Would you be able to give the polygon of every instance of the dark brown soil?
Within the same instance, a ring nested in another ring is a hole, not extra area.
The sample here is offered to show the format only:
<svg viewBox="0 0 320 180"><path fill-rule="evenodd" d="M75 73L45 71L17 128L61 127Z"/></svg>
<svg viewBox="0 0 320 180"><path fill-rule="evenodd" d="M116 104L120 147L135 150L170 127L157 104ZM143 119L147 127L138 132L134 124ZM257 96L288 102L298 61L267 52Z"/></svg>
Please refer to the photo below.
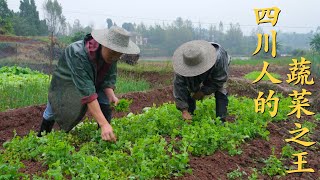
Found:
<svg viewBox="0 0 320 180"><path fill-rule="evenodd" d="M48 170L48 166L47 165L43 165L43 162L27 160L23 160L21 161L25 166L25 167L20 169L19 171L25 173L25 174L34 175L40 175L44 172Z"/></svg>
<svg viewBox="0 0 320 180"><path fill-rule="evenodd" d="M10 47L10 45L6 47L0 49L0 59L3 58L4 58L14 55L16 52L16 48L11 45Z"/></svg>
<svg viewBox="0 0 320 180"><path fill-rule="evenodd" d="M0 35L0 42L15 42L20 43L35 44L45 44L44 42L37 40L29 38L18 36L8 36Z"/></svg>
<svg viewBox="0 0 320 180"><path fill-rule="evenodd" d="M197 180L199 179L203 180L220 179L228 179L227 174L239 168L241 172L242 170L248 175L243 175L243 179L247 179L253 172L252 168L255 168L260 171L266 164L262 161L269 157L272 153L272 148L275 148L275 154L279 159L281 156L282 147L286 145L285 139L293 137L287 132L294 129L294 122L281 122L279 123L272 123L268 125L268 129L270 132L269 141L260 138L254 139L243 145L239 148L244 152L240 155L232 156L228 155L228 152L220 151L215 152L214 155L202 157L191 157L190 165L193 173L177 179ZM294 144L290 144L297 150L302 150L308 152L306 168L312 168L317 172L313 173L297 173L289 174L283 177L279 177L281 179L290 180L294 179L315 180L320 177L319 165L320 159L319 151L320 147L319 145L314 145L313 149ZM290 159L290 158L285 161L284 165L288 167L298 168L292 163L298 161L295 159ZM268 175L263 175L259 173L259 179L278 179L278 177L269 177ZM314 134L320 134L320 129L319 124Z"/></svg>

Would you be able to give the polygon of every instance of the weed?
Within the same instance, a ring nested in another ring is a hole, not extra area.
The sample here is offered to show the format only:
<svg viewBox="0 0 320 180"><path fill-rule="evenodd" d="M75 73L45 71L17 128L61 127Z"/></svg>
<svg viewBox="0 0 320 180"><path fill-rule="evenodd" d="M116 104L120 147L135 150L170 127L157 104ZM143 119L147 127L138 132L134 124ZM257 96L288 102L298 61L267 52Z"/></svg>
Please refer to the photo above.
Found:
<svg viewBox="0 0 320 180"><path fill-rule="evenodd" d="M274 154L274 147L272 150L272 154L269 158L264 161L265 165L266 166L262 169L262 173L271 176L275 176L277 175L284 176L286 173L285 169L281 160L282 159L278 159Z"/></svg>
<svg viewBox="0 0 320 180"><path fill-rule="evenodd" d="M245 171L240 171L240 168L238 167L239 168L227 174L228 179L233 180L239 178L240 178L244 175L246 175Z"/></svg>

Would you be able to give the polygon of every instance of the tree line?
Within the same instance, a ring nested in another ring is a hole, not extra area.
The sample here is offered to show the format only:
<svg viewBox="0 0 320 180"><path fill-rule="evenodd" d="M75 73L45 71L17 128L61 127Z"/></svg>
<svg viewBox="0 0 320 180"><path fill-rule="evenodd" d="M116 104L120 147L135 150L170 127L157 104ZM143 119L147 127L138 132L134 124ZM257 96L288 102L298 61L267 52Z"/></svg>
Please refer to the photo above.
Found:
<svg viewBox="0 0 320 180"><path fill-rule="evenodd" d="M245 35L238 23L234 24L233 23L227 24L221 22L217 25L211 25L203 28L201 23L197 24L192 22L189 20L185 20L180 17L178 17L174 22L165 24L166 23L147 26L142 23L138 24L130 23L123 23L122 27L130 31L136 32L142 35L142 37L147 38L148 43L142 46L142 55L151 56L157 53L160 55L165 55L169 56L173 54L174 50L183 43L191 40L200 39L221 44L231 54L238 56L250 56L257 47L257 34L271 34L271 32L264 32L262 28L252 28L250 35ZM320 27L318 27L317 31L311 31L308 33L294 33L296 32L289 33L281 31L277 31L277 39L276 43L277 49L277 55L293 54L294 55L307 53L311 48L315 50L313 42L319 42L314 39L320 32ZM262 49L256 57L267 57L271 53L263 53L263 46ZM271 39L269 45L271 48ZM111 22L110 18L108 21Z"/></svg>
<svg viewBox="0 0 320 180"><path fill-rule="evenodd" d="M146 40L140 47L142 56L171 56L176 48L183 43L191 40L200 39L218 43L227 49L230 54L240 56L251 56L252 52L256 49L257 43L257 33L265 34L263 33L272 34L269 32L264 32L262 28L253 28L249 35L244 34L239 24L226 24L221 22L217 25L212 25L204 27L202 23L193 23L192 21L178 17L175 21L168 23L149 25L143 23L137 24L129 22L124 22L121 26L135 35L139 35ZM81 25L80 20L75 20L72 25L67 22L65 17L62 12L62 7L57 0L46 0L43 5L45 18L41 20L34 0L20 0L19 12L14 12L7 7L7 0L0 0L0 34L9 34L21 36L46 36L50 34L57 36L67 44L77 40L82 39L84 35L91 32L94 27L93 23L86 26ZM316 51L320 51L320 27L315 31L311 31L308 33L290 33L279 31L277 33L277 54L303 54L311 48ZM105 24L107 28L117 24L107 17ZM271 53L259 53L259 56L267 56Z"/></svg>

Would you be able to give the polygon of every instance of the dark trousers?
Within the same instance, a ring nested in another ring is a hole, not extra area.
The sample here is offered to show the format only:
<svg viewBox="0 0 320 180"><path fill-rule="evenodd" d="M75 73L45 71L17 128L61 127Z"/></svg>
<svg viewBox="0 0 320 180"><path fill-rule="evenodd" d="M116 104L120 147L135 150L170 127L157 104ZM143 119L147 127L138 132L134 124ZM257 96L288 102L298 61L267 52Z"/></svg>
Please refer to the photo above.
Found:
<svg viewBox="0 0 320 180"><path fill-rule="evenodd" d="M219 116L222 121L225 121L225 119L227 115L228 97L228 95L226 95L218 91L215 92L216 108L216 115L218 118ZM188 100L188 104L189 106L188 111L193 115L196 108L196 100L191 97L189 97Z"/></svg>
<svg viewBox="0 0 320 180"><path fill-rule="evenodd" d="M109 123L111 123L112 115L112 110L109 104L103 104L99 103L101 110L103 114Z"/></svg>
<svg viewBox="0 0 320 180"><path fill-rule="evenodd" d="M105 117L110 124L112 117L112 112L108 97L105 94L103 90L104 89L101 89L97 92L98 96L98 101L102 112Z"/></svg>

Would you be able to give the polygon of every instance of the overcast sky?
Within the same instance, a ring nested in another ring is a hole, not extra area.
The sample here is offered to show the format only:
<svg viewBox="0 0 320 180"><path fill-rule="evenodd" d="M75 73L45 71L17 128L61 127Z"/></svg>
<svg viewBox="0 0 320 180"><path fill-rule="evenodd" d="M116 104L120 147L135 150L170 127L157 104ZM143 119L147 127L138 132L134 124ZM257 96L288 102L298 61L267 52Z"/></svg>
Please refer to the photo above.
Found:
<svg viewBox="0 0 320 180"><path fill-rule="evenodd" d="M225 25L232 23L239 23L242 29L245 33L249 33L252 29L258 27L255 19L254 8L269 8L275 6L281 9L277 25L273 27L269 24L265 24L265 31L273 29L288 32L299 32L303 33L313 31L320 25L320 16L319 14L320 0L309 0L305 1L297 0L224 0L217 1L211 0L195 0L191 1L183 0L161 0L157 1L147 0L116 0L112 1L102 0L57 0L63 6L63 14L71 25L75 19L79 19L82 25L94 24L96 29L105 27L105 22L106 18L110 18L120 26L124 22L133 22L138 23L143 22L147 24L154 24L170 23L178 17L185 19L189 19L196 24L193 25L198 26L198 22L202 23L202 26L208 26L209 24L218 25L219 21L223 21ZM9 8L14 10L15 12L19 10L20 0L7 0ZM36 0L37 9L40 13L40 18L43 19L43 14L42 5L45 0Z"/></svg>

